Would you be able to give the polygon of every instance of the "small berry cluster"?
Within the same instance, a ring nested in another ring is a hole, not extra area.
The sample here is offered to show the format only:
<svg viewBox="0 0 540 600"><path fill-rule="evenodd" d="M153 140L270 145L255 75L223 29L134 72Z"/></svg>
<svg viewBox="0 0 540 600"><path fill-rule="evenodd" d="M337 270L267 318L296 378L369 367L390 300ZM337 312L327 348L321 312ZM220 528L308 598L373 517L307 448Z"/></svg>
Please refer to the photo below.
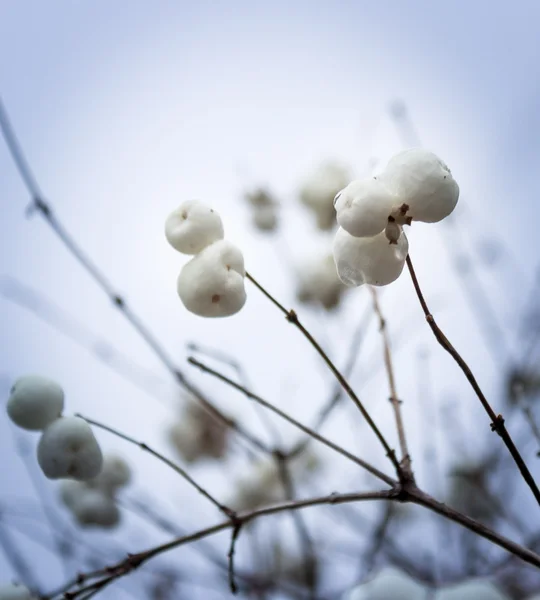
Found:
<svg viewBox="0 0 540 600"><path fill-rule="evenodd" d="M228 449L229 433L229 428L214 417L192 399L186 405L178 421L172 424L169 430L169 440L183 460L189 463L194 463L206 458L220 459L224 457Z"/></svg>
<svg viewBox="0 0 540 600"><path fill-rule="evenodd" d="M169 215L165 224L165 235L171 246L181 253L195 256L182 268L177 281L178 294L185 307L194 314L205 317L223 317L235 314L244 306L246 299L244 283L245 272L242 252L233 244L223 239L224 231L221 219L217 212L199 201L193 200L184 203Z"/></svg>
<svg viewBox="0 0 540 600"><path fill-rule="evenodd" d="M38 463L46 477L50 479L68 478L84 481L97 477L102 468L103 458L100 447L88 423L83 418L62 416L64 405L64 392L60 385L53 381L44 377L33 375L29 375L20 378L13 384L7 406L8 415L15 424L26 430L42 431L37 450Z"/></svg>
<svg viewBox="0 0 540 600"><path fill-rule="evenodd" d="M447 166L433 153L422 149L412 148L399 153L392 158L381 175L363 180L355 180L336 195L334 202L339 228L334 241L334 257L339 276L346 285L358 286L364 283L379 286L387 285L397 279L401 273L408 253L408 241L402 229L403 225L418 221L430 223L438 222L450 215L458 202L459 188Z"/></svg>
<svg viewBox="0 0 540 600"><path fill-rule="evenodd" d="M62 501L72 514L78 524L84 527L93 526L105 528L111 528L117 525L120 519L120 512L116 502L116 495L119 489L127 485L131 479L131 469L124 459L116 455L110 454L104 456L103 467L98 476L87 481L63 480L60 487L60 496Z"/></svg>

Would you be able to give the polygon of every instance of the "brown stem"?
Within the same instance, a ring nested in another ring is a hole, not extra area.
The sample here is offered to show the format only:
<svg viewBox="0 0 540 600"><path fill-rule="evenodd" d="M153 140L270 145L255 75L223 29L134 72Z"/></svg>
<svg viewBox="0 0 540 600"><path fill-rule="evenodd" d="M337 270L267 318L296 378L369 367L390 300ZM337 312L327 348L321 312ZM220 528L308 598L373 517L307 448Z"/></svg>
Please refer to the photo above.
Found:
<svg viewBox="0 0 540 600"><path fill-rule="evenodd" d="M523 478L531 490L539 505L540 505L540 491L530 472L508 432L505 426L505 422L502 414L497 415L487 400L468 365L438 326L430 312L422 292L409 253L406 259L408 269L417 295L426 319L432 331L440 345L452 356L466 377L491 420L491 430L496 432L501 438L508 449L518 468Z"/></svg>
<svg viewBox="0 0 540 600"><path fill-rule="evenodd" d="M259 283L246 271L246 278L250 280L285 316L288 321L297 327L319 354L350 398L351 398L384 448L387 455L395 467L397 472L400 472L401 467L393 449L391 449L387 441L353 390L348 382L322 348L306 328L303 326L294 310L288 310L282 305Z"/></svg>
<svg viewBox="0 0 540 600"><path fill-rule="evenodd" d="M292 510L297 510L309 507L375 500L389 501L410 502L420 505L474 532L520 558L527 563L540 569L540 555L514 542L472 519L439 502L419 489L413 483L404 487L398 483L393 489L360 493L338 494L286 502L237 515L234 521L230 519L142 552L130 555L122 561L99 572L93 572L90 577L97 578L101 574L103 578L93 583L94 587L108 585L112 580L126 575L151 559L168 551L228 529L245 524L257 518ZM84 583L88 577L83 574L79 577L79 584ZM77 593L67 597L75 598Z"/></svg>
<svg viewBox="0 0 540 600"><path fill-rule="evenodd" d="M378 298L377 290L373 286L369 286L373 301L373 307L378 318L384 349L384 360L390 392L390 401L393 408L396 424L401 452L401 462L404 472L408 477L412 478L411 458L408 449L401 409L401 401L398 397L397 393L389 338L385 319L382 312Z"/></svg>

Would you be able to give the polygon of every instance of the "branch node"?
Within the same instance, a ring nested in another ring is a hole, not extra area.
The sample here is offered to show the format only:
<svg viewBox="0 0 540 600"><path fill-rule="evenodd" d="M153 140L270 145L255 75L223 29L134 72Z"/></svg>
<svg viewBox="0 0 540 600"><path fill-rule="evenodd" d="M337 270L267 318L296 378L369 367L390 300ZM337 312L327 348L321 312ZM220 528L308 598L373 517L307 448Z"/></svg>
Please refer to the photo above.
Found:
<svg viewBox="0 0 540 600"><path fill-rule="evenodd" d="M291 323L296 324L298 323L298 318L296 312L292 309L291 309L287 312L286 317L287 321Z"/></svg>

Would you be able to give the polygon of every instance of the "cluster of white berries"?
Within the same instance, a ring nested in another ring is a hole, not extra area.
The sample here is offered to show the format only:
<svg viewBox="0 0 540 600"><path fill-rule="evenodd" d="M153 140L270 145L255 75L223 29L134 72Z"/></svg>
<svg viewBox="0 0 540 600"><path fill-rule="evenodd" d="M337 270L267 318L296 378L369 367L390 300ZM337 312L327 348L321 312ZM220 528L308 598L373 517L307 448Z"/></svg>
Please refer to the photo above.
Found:
<svg viewBox="0 0 540 600"><path fill-rule="evenodd" d="M205 458L222 459L227 451L230 431L228 427L216 419L199 405L195 400L186 403L179 420L170 427L168 433L169 439L173 446L184 461L188 463L194 463Z"/></svg>
<svg viewBox="0 0 540 600"><path fill-rule="evenodd" d="M317 227L324 231L332 229L335 224L335 210L333 204L335 195L346 186L350 179L349 171L343 165L333 162L327 162L320 165L302 187L300 191L300 201L314 213L316 219Z"/></svg>
<svg viewBox="0 0 540 600"><path fill-rule="evenodd" d="M412 148L399 153L392 157L382 174L376 177L353 181L337 194L334 201L339 228L334 241L334 256L339 276L346 285L355 286L363 284L386 285L398 278L402 271L408 252L408 241L402 229L403 225L418 221L432 223L440 221L451 214L458 202L459 188L447 166L433 153L422 149Z"/></svg>
<svg viewBox="0 0 540 600"><path fill-rule="evenodd" d="M246 299L244 283L245 272L242 252L234 245L224 239L224 230L220 216L215 210L196 200L191 200L184 203L169 215L165 224L165 235L171 246L181 253L194 256L182 269L177 281L178 294L185 307L194 314L205 317L223 317L235 314L244 306Z"/></svg>
<svg viewBox="0 0 540 600"><path fill-rule="evenodd" d="M50 479L70 478L83 481L96 477L101 471L103 459L100 447L88 423L79 417L63 417L64 401L64 392L59 384L42 376L30 375L19 378L13 385L7 405L8 415L15 424L24 429L38 431L42 431L37 450L38 463L46 477Z"/></svg>
<svg viewBox="0 0 540 600"><path fill-rule="evenodd" d="M12 584L0 584L0 600L35 600L35 596L32 595L30 591L26 587L22 585Z"/></svg>
<svg viewBox="0 0 540 600"><path fill-rule="evenodd" d="M338 305L343 294L347 289L337 274L336 267L332 254L330 254L315 258L305 265L298 273L298 283L296 293L298 301L304 304L320 305L329 311Z"/></svg>
<svg viewBox="0 0 540 600"><path fill-rule="evenodd" d="M433 593L425 586L418 582L402 571L393 567L385 567L369 580L357 586L344 594L343 600L394 600L427 600L431 597L435 600L509 600L508 596L504 593L493 583L486 579L472 579L437 590Z"/></svg>
<svg viewBox="0 0 540 600"><path fill-rule="evenodd" d="M279 221L278 218L278 203L266 189L262 188L258 188L251 191L246 194L246 199L250 206L251 210L252 223L257 230L264 232L271 232L277 229Z"/></svg>
<svg viewBox="0 0 540 600"><path fill-rule="evenodd" d="M77 522L84 527L92 526L106 528L111 528L117 525L120 519L120 512L116 502L116 496L120 488L125 486L131 481L131 469L123 458L112 453L104 457L102 470L96 478L86 481L65 480L61 482L60 491L60 499L70 511Z"/></svg>

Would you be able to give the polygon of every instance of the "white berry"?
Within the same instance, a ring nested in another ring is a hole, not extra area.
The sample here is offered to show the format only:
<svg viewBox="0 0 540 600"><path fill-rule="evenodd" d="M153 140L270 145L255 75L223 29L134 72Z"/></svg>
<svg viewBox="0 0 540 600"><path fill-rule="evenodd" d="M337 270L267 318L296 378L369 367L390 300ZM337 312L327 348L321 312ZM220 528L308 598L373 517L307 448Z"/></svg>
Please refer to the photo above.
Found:
<svg viewBox="0 0 540 600"><path fill-rule="evenodd" d="M131 481L131 470L127 462L120 456L113 454L106 454L103 458L103 463L102 468L97 477L87 483L92 486L100 489L106 493L111 495L119 488L126 486Z"/></svg>
<svg viewBox="0 0 540 600"><path fill-rule="evenodd" d="M338 305L342 295L346 289L338 276L332 253L325 256L317 258L308 263L299 271L298 278L297 297L300 302L308 304L319 304L328 310L330 310Z"/></svg>
<svg viewBox="0 0 540 600"><path fill-rule="evenodd" d="M34 598L26 587L22 585L12 584L0 584L0 600L33 600Z"/></svg>
<svg viewBox="0 0 540 600"><path fill-rule="evenodd" d="M338 224L351 235L358 237L372 237L381 232L386 226L394 207L399 201L385 186L380 180L373 178L358 180L352 182L336 196L335 206Z"/></svg>
<svg viewBox="0 0 540 600"><path fill-rule="evenodd" d="M440 590L435 593L434 600L509 600L509 597L496 587L494 584L487 580L476 579L459 583Z"/></svg>
<svg viewBox="0 0 540 600"><path fill-rule="evenodd" d="M120 519L120 512L113 499L101 490L88 488L84 493L77 497L77 500L73 506L73 515L81 526L98 526L108 528L117 525Z"/></svg>
<svg viewBox="0 0 540 600"><path fill-rule="evenodd" d="M428 596L427 589L400 570L392 567L385 567L370 580L358 586L346 594L342 600L427 600Z"/></svg>
<svg viewBox="0 0 540 600"><path fill-rule="evenodd" d="M15 424L22 428L30 430L42 430L55 420L61 416L64 406L64 393L61 387L55 382L47 378L35 375L30 375L19 378L13 385L7 405L8 415Z"/></svg>
<svg viewBox="0 0 540 600"><path fill-rule="evenodd" d="M334 196L349 183L350 177L347 169L338 163L328 162L319 166L319 167L305 183L300 192L301 201L315 213L318 228L322 230L327 230L332 228L335 223L335 210L333 206Z"/></svg>
<svg viewBox="0 0 540 600"><path fill-rule="evenodd" d="M86 492L88 488L85 482L69 479L65 479L60 482L60 499L67 508L72 509L82 494Z"/></svg>
<svg viewBox="0 0 540 600"><path fill-rule="evenodd" d="M361 238L352 236L340 227L335 237L333 249L334 258L340 279L348 286L358 286L365 283L377 286L386 285L396 280L402 272L408 251L408 241L403 231L396 243L390 243L386 236L384 231L376 236L368 238Z"/></svg>
<svg viewBox="0 0 540 600"><path fill-rule="evenodd" d="M195 314L205 317L223 317L235 314L244 306L246 299L244 280L245 273L243 256L240 250L231 243L225 240L221 240L208 246L188 262L183 268L178 278L177 289L180 298L187 309Z"/></svg>
<svg viewBox="0 0 540 600"><path fill-rule="evenodd" d="M39 464L45 475L50 479L71 478L83 481L96 477L99 473L102 467L103 458L99 445L89 425L83 419L76 417L64 417L55 421L45 429L38 444L37 455Z"/></svg>
<svg viewBox="0 0 540 600"><path fill-rule="evenodd" d="M165 234L168 241L179 252L190 255L196 254L214 242L223 239L224 233L222 222L218 212L197 200L191 200L184 203L170 214L165 223Z"/></svg>
<svg viewBox="0 0 540 600"><path fill-rule="evenodd" d="M452 213L457 203L459 196L459 187L446 164L432 152L418 148L412 148L401 152L392 157L385 169L378 178L395 196L399 198L399 202L408 205L407 215L416 221L431 223L440 221Z"/></svg>

